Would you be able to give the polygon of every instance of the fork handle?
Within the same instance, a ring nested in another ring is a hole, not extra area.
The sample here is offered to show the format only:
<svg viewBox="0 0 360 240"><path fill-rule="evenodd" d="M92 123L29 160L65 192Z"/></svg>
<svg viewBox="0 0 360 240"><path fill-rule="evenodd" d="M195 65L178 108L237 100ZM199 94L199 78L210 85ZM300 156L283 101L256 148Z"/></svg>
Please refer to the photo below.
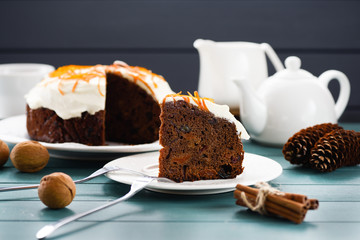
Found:
<svg viewBox="0 0 360 240"><path fill-rule="evenodd" d="M34 184L36 185L19 186L9 187L4 187L0 188L0 192L5 191L21 190L25 189L29 189L38 188L39 186L39 184Z"/></svg>
<svg viewBox="0 0 360 240"><path fill-rule="evenodd" d="M2 187L0 188L0 192L11 191L19 190L34 189L39 187L41 185L39 184L35 184L33 185L26 185L20 186L6 187ZM86 178L74 181L74 183L80 183L84 182L101 175L105 173L105 172L98 173L90 176Z"/></svg>
<svg viewBox="0 0 360 240"><path fill-rule="evenodd" d="M128 199L144 188L146 186L141 186L143 187L135 188L131 188L131 189L128 193L121 197L113 201L90 210L64 218L52 224L49 224L45 226L38 231L36 235L37 239L43 239L50 235L52 233L57 229L64 225L81 218L86 216L103 209L107 208L116 204L120 202L124 201Z"/></svg>
<svg viewBox="0 0 360 240"><path fill-rule="evenodd" d="M81 183L87 181L104 174L110 171L116 170L118 169L114 167L112 168L101 168L96 171L87 177L82 179L76 180L75 179L74 183ZM15 187L4 187L0 188L0 192L7 191L21 190L38 188L39 186L39 184L35 184L36 185L13 186Z"/></svg>

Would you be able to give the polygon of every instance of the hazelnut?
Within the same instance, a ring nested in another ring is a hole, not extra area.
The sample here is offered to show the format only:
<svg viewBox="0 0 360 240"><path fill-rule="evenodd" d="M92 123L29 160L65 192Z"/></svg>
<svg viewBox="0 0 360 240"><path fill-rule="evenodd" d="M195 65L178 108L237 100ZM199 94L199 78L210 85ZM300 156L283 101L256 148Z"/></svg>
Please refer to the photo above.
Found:
<svg viewBox="0 0 360 240"><path fill-rule="evenodd" d="M64 173L56 172L49 175L44 176L41 180L38 189L38 195L40 199L44 204L50 208L55 209L63 208L70 204L74 198L76 193L76 188L75 184L70 176Z"/></svg>
<svg viewBox="0 0 360 240"><path fill-rule="evenodd" d="M1 140L0 141L0 167L4 165L7 161L9 157L9 149L8 145Z"/></svg>
<svg viewBox="0 0 360 240"><path fill-rule="evenodd" d="M44 146L39 143L35 141L25 141L15 145L10 154L10 158L13 164L19 171L24 172L36 172L42 170L47 164L49 159L49 155L48 151Z"/></svg>

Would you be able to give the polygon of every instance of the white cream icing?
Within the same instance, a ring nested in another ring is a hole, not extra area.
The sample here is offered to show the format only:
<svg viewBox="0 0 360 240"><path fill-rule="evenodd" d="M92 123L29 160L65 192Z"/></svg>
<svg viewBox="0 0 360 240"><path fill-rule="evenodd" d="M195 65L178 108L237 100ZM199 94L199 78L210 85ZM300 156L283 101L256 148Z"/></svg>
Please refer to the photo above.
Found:
<svg viewBox="0 0 360 240"><path fill-rule="evenodd" d="M31 109L36 109L42 107L50 109L56 112L57 115L63 119L68 119L76 117L81 117L81 112L86 112L93 114L105 108L106 81L105 76L104 66L99 65L89 68L74 70L79 74L86 74L96 70L103 73L91 79L87 82L80 78L63 80L59 77L52 77L51 73L46 77L26 94L25 97L27 103ZM73 89L75 84L77 84L74 90Z"/></svg>
<svg viewBox="0 0 360 240"><path fill-rule="evenodd" d="M250 137L243 125L235 118L233 114L231 114L229 106L225 105L220 105L208 100L204 98L201 98L204 102L208 110L212 113L217 117L226 119L230 122L235 124L238 136L243 139L248 140ZM184 100L184 97L181 96L183 95L171 95L166 97L165 102L175 101ZM200 106L194 101L193 97L184 96L190 100L190 103L196 106Z"/></svg>
<svg viewBox="0 0 360 240"><path fill-rule="evenodd" d="M55 111L57 115L63 119L68 119L76 117L81 117L81 112L87 112L92 114L105 109L106 91L106 72L112 72L116 74L120 74L125 78L136 83L140 87L153 96L154 99L160 103L166 95L174 93L166 81L160 76L152 73L148 70L143 68L137 68L129 67L126 63L119 61L115 61L113 65L109 66L99 65L87 68L77 69L79 75L84 74L91 74L92 71L96 71L97 75L88 81L83 81L82 77L64 80L60 77L54 77L51 73L41 82L34 87L25 97L27 103L31 109L36 109L42 107ZM77 84L75 88L73 84Z"/></svg>

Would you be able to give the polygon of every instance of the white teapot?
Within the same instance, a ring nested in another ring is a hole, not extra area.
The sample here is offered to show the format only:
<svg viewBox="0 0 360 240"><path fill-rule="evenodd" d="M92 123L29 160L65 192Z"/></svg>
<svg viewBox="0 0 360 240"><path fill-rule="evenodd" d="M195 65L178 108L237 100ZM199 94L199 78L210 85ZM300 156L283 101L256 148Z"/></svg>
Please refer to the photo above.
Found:
<svg viewBox="0 0 360 240"><path fill-rule="evenodd" d="M286 69L278 72L264 81L260 87L256 90L252 87L246 79L235 79L234 82L238 87L240 91L240 116L242 122L254 140L269 145L279 146L285 144L288 139L295 133L304 128L318 124L327 122L336 123L344 111L349 99L350 93L350 84L348 78L341 72L334 70L328 70L322 74L317 78L307 71L300 69L301 63L300 58L292 56L287 58L285 62ZM328 83L333 79L338 79L340 86L340 92L336 104L331 93L328 88Z"/></svg>

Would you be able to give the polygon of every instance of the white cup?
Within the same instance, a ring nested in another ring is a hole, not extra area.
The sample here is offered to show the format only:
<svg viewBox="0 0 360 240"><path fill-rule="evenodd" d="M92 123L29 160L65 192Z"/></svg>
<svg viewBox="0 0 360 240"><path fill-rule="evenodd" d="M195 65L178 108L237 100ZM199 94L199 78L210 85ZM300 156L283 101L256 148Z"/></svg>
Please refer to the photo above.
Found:
<svg viewBox="0 0 360 240"><path fill-rule="evenodd" d="M0 64L0 119L5 118L16 115L25 114L26 110L26 104L24 96L30 89L43 79L45 75L54 70L53 66L44 64L26 63L14 63L10 64Z"/></svg>

